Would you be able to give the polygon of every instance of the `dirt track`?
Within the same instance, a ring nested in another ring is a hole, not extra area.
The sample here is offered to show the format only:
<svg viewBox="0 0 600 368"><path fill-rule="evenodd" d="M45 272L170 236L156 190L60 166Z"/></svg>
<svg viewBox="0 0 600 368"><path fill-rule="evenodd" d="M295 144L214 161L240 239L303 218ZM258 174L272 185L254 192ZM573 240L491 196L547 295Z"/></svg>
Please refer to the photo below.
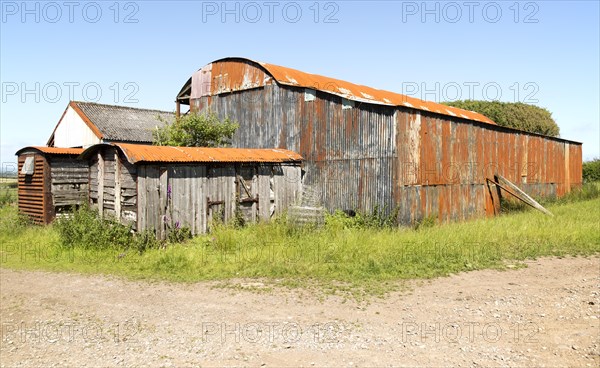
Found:
<svg viewBox="0 0 600 368"><path fill-rule="evenodd" d="M409 293L395 293L383 299L374 299L368 306L331 298L321 301L305 292L285 289L261 293L226 289L215 289L210 282L190 285L125 281L112 277L0 270L2 339L0 349L0 364L4 366L360 366L600 366L600 257L588 258L546 259L529 262L529 268L506 271L478 271L416 284Z"/></svg>

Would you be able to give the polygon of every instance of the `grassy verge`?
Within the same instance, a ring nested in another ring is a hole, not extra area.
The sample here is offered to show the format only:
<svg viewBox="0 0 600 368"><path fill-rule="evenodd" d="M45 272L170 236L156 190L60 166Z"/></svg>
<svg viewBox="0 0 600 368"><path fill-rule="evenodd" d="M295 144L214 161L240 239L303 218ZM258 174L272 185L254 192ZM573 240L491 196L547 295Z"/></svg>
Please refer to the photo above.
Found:
<svg viewBox="0 0 600 368"><path fill-rule="evenodd" d="M135 278L190 282L202 280L225 280L241 278L261 278L283 285L308 287L316 286L323 290L351 292L354 296L381 294L394 288L398 280L439 277L463 271L490 268L503 268L507 263L518 264L524 260L542 256L589 255L600 253L600 198L575 202L553 204L548 207L556 216L548 217L533 211L525 211L493 218L414 229L382 229L353 227L345 218L332 217L323 229L297 229L280 222L255 225L240 229L220 227L212 234L195 238L183 244L170 245L163 249L150 249L141 254L134 249L126 250L117 248L95 249L63 246L54 227L27 226L17 215L14 205L0 209L0 266L8 268L112 274Z"/></svg>

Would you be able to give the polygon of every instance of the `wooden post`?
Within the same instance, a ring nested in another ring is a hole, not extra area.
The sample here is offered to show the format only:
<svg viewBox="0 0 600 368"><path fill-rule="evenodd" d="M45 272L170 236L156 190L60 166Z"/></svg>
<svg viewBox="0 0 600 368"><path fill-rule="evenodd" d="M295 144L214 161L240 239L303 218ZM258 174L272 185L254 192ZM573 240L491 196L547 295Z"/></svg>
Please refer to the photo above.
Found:
<svg viewBox="0 0 600 368"><path fill-rule="evenodd" d="M98 182L98 209L100 217L103 217L104 201L104 159L100 150L97 155L98 157L98 178L97 176Z"/></svg>
<svg viewBox="0 0 600 368"><path fill-rule="evenodd" d="M167 217L170 213L168 206L168 167L159 167L159 209L158 213L159 229L159 239L164 240L166 237Z"/></svg>
<svg viewBox="0 0 600 368"><path fill-rule="evenodd" d="M495 176L502 182L508 186L512 190L518 194L514 193L501 186L497 182L496 184L509 193L522 201L527 204L545 214L553 217L553 214L542 206L518 187L507 179L497 173Z"/></svg>
<svg viewBox="0 0 600 368"><path fill-rule="evenodd" d="M115 163L115 179L114 192L115 190L114 197L114 205L115 215L118 221L122 220L121 219L121 172L120 174L121 168L118 151L115 149L114 157Z"/></svg>

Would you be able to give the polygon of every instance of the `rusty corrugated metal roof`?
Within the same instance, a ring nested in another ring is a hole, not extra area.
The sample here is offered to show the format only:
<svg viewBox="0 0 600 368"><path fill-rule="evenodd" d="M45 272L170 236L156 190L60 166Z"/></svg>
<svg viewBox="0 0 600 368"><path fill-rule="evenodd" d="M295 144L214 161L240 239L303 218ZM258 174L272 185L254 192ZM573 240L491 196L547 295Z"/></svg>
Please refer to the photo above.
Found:
<svg viewBox="0 0 600 368"><path fill-rule="evenodd" d="M217 60L200 69L196 74L200 73L196 82L200 84L195 93L192 88L192 96L189 95L189 89L194 83L194 76L188 80L176 98L180 101L189 105L189 99L197 95L214 95L264 86L270 84L273 80L279 84L303 88L313 89L339 96L353 101L390 106L399 106L496 125L491 119L479 113L424 100L393 92L373 88L315 74L312 74L282 66L256 61L246 58L232 57ZM262 69L265 75L251 71L236 64L243 63L254 66L258 70Z"/></svg>
<svg viewBox="0 0 600 368"><path fill-rule="evenodd" d="M283 149L257 149L233 148L180 147L143 145L120 143L112 143L111 145L120 148L127 158L129 162L133 164L141 162L162 162L166 163L207 162L268 162L272 163L289 162L298 162L302 160L302 156L294 152ZM100 144L88 148L83 154L84 158L100 147L107 145Z"/></svg>
<svg viewBox="0 0 600 368"><path fill-rule="evenodd" d="M492 120L481 114L471 111L465 110L415 98L402 94L381 90L336 79L308 73L289 68L271 64L259 62L273 77L280 84L306 88L312 88L320 91L337 95L353 101L398 106L402 106L436 113L440 114L488 123L495 124Z"/></svg>
<svg viewBox="0 0 600 368"><path fill-rule="evenodd" d="M35 150L45 154L68 155L79 155L85 151L81 148L60 148L56 147L38 146L29 146L21 149L14 154L19 156L23 151L30 150Z"/></svg>

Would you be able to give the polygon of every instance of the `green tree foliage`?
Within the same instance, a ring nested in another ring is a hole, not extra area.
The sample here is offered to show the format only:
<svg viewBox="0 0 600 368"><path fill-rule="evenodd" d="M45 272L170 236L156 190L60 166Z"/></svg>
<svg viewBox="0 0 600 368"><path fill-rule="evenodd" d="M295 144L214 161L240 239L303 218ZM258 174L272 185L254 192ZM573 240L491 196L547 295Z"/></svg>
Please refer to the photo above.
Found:
<svg viewBox="0 0 600 368"><path fill-rule="evenodd" d="M207 112L202 114L191 113L175 118L173 123L165 122L164 127L157 127L153 133L153 140L155 145L166 146L210 147L217 147L229 145L232 138L239 125L227 118L222 121L212 112Z"/></svg>
<svg viewBox="0 0 600 368"><path fill-rule="evenodd" d="M444 102L446 105L480 113L491 119L499 125L518 129L529 132L537 133L552 136L559 136L559 128L547 109L523 103L510 103L495 101L488 101L466 100L462 101Z"/></svg>
<svg viewBox="0 0 600 368"><path fill-rule="evenodd" d="M589 161L583 162L583 180L585 183L592 182L596 182L600 181L600 158L596 158Z"/></svg>

